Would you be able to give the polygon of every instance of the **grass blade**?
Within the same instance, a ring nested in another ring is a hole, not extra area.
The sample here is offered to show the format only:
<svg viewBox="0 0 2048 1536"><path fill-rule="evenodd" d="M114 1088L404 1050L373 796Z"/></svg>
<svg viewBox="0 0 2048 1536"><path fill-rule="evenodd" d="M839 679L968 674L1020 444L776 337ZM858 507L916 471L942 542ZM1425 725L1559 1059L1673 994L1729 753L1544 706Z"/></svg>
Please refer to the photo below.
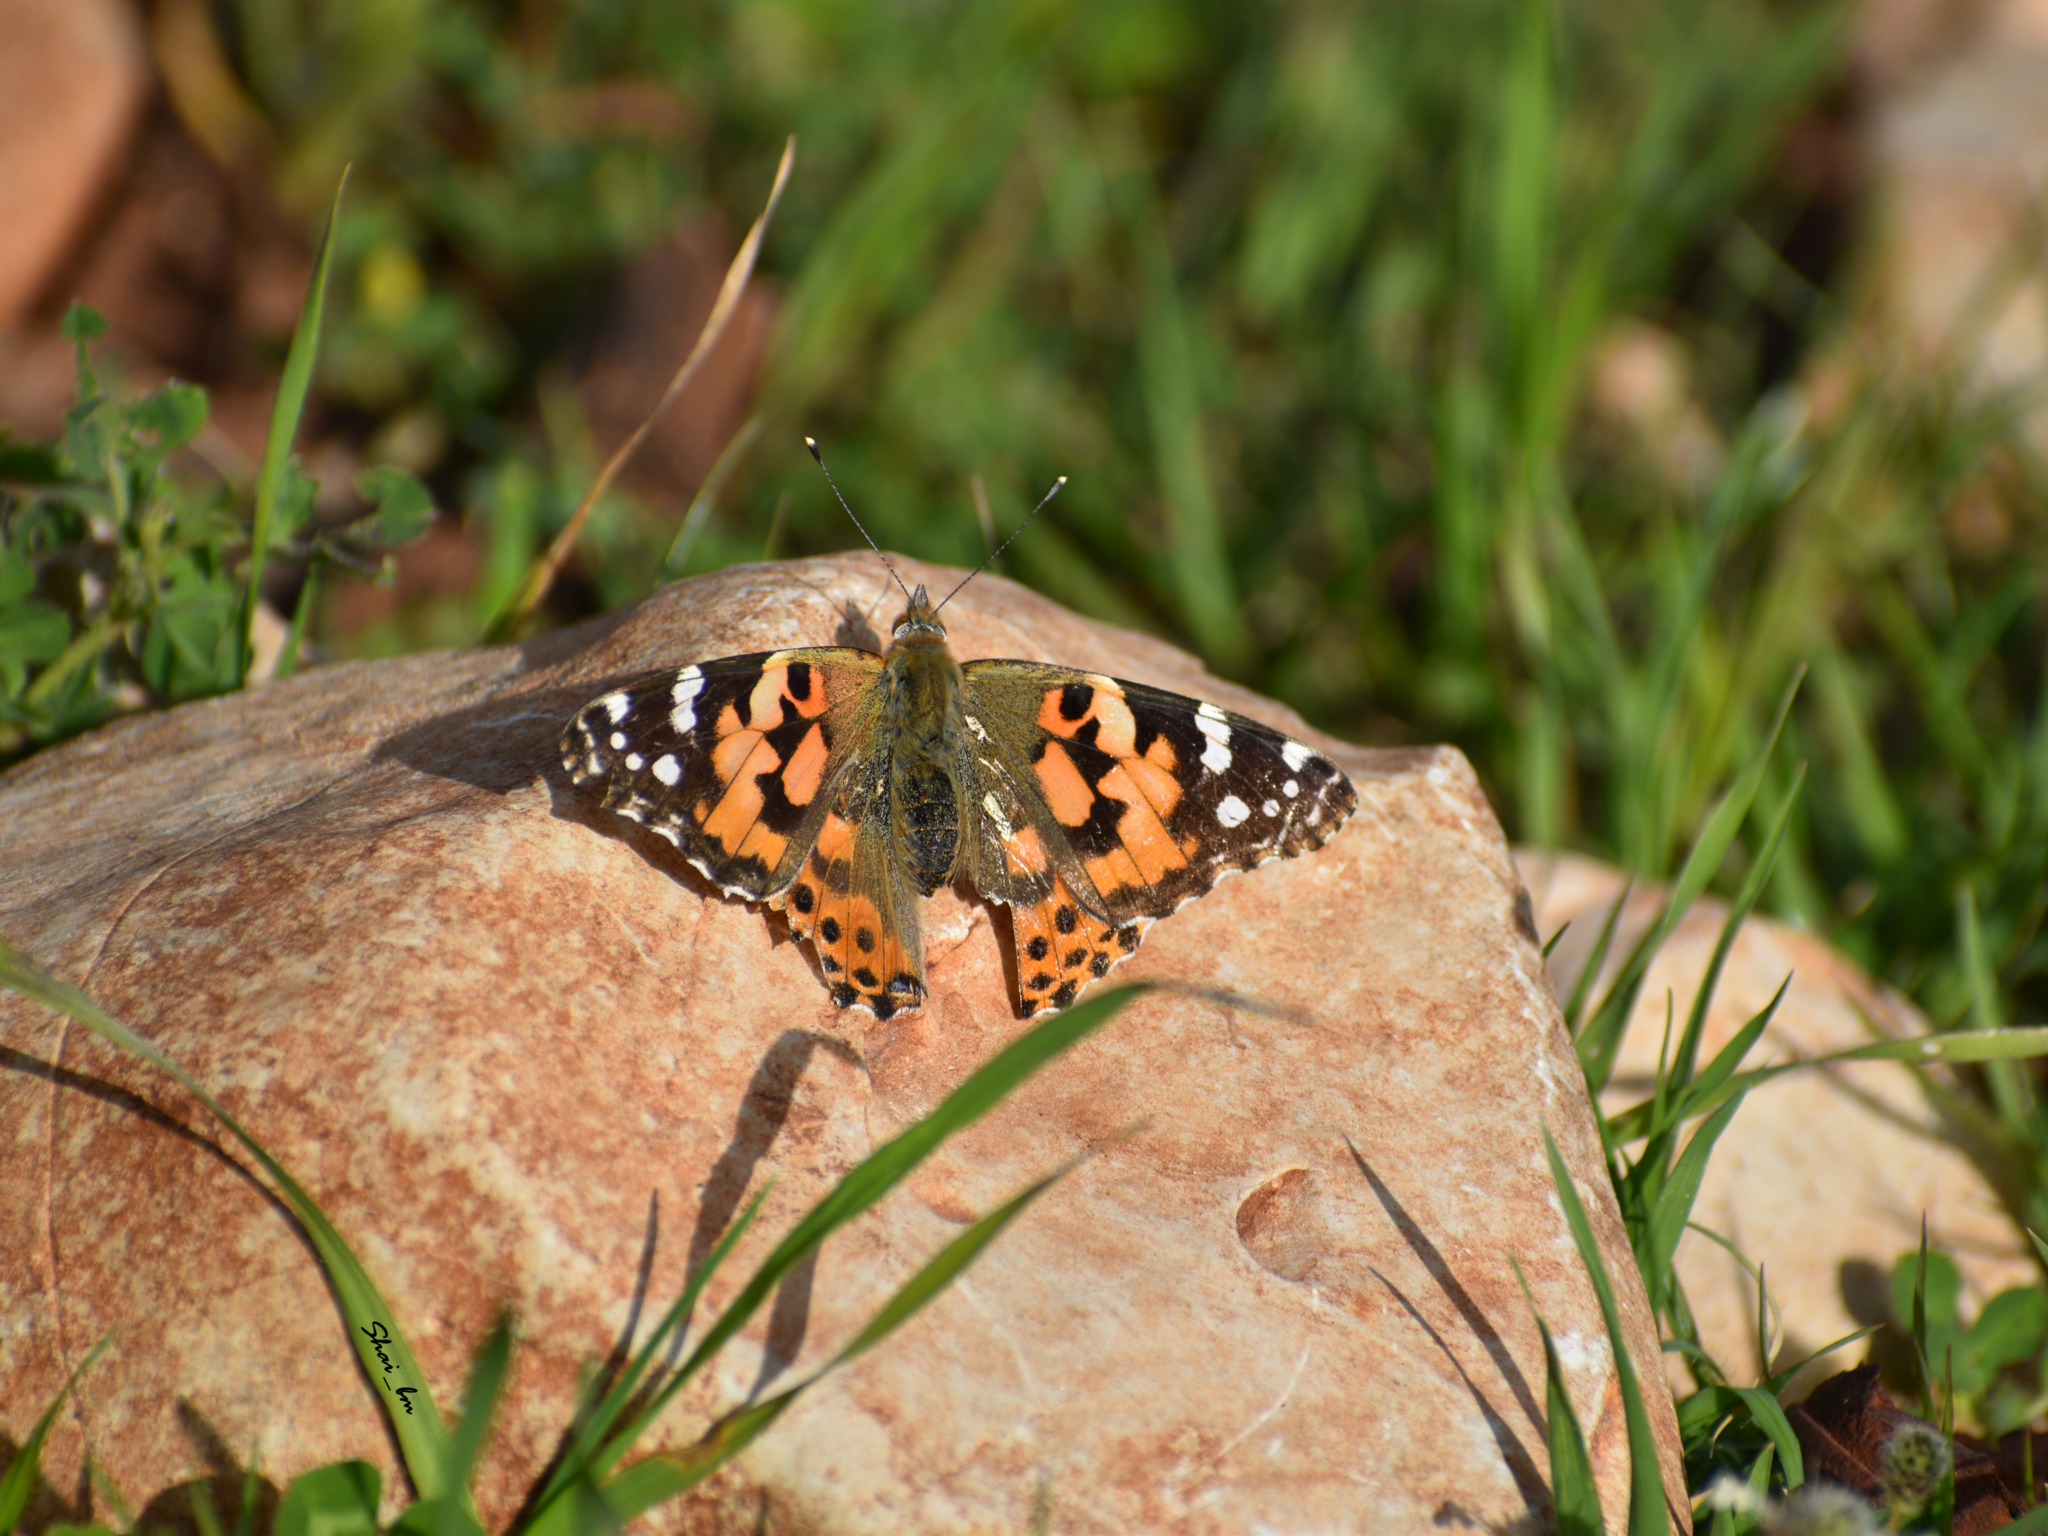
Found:
<svg viewBox="0 0 2048 1536"><path fill-rule="evenodd" d="M1624 1412L1631 1463L1628 1536L1668 1536L1669 1527L1657 1449L1642 1391L1622 1330L1612 1284L1578 1191L1546 1125L1543 1132L1546 1151L1559 1199L1599 1301L1611 1345Z"/></svg>
<svg viewBox="0 0 2048 1536"><path fill-rule="evenodd" d="M1569 1394L1567 1378L1551 1331L1538 1309L1518 1263L1510 1261L1538 1327L1546 1359L1546 1419L1552 1499L1558 1536L1605 1536L1605 1527L1584 1435Z"/></svg>
<svg viewBox="0 0 2048 1536"><path fill-rule="evenodd" d="M12 1532L20 1519L32 1494L39 1469L41 1452L47 1435L63 1405L87 1370L95 1363L113 1337L111 1331L100 1339L72 1371L0 1477L0 1532Z"/></svg>
<svg viewBox="0 0 2048 1536"><path fill-rule="evenodd" d="M511 1318L501 1313L475 1354L466 1389L463 1411L451 1438L447 1462L447 1489L438 1501L439 1509L433 1527L434 1536L464 1536L481 1528L468 1491L471 1474L508 1377L512 1342Z"/></svg>
<svg viewBox="0 0 2048 1536"><path fill-rule="evenodd" d="M1787 832L1808 769L1802 761L1765 840L1764 846L1743 879L1697 990L1674 1063L1674 1076L1681 1085L1690 1083L1713 994L1740 929L1763 894Z"/></svg>
<svg viewBox="0 0 2048 1536"><path fill-rule="evenodd" d="M1607 1121L1612 1139L1619 1144L1652 1136L1715 1109L1735 1092L1747 1090L1752 1078L1747 1074L1736 1087L1729 1087L1737 1068L1759 1039L1788 991L1791 977L1789 972L1772 999L1737 1032L1699 1075L1671 1113L1668 1123L1661 1128L1654 1114L1654 1101L1645 1100Z"/></svg>
<svg viewBox="0 0 2048 1536"><path fill-rule="evenodd" d="M1643 1236L1639 1264L1653 1305L1661 1315L1670 1283L1670 1272L1677 1245L1685 1230L1715 1144L1741 1106L1742 1096L1737 1094L1712 1114L1693 1134L1657 1196Z"/></svg>
<svg viewBox="0 0 2048 1536"><path fill-rule="evenodd" d="M310 1470L292 1481L280 1502L273 1536L375 1536L382 1477L375 1465L361 1461L346 1461Z"/></svg>
<svg viewBox="0 0 2048 1536"><path fill-rule="evenodd" d="M249 549L247 586L239 619L237 679L245 687L254 659L254 627L263 569L272 537L278 501L310 384L317 354L330 265L350 171L343 169L306 296L290 345L274 404L257 483Z"/></svg>
<svg viewBox="0 0 2048 1536"><path fill-rule="evenodd" d="M1609 952L1622 914L1633 889L1633 879L1626 883L1604 919L1592 951L1584 965L1563 1011L1568 1032L1576 1039L1585 1007Z"/></svg>
<svg viewBox="0 0 2048 1536"><path fill-rule="evenodd" d="M1730 1388L1748 1408L1753 1420L1767 1435L1783 1466L1787 1489L1798 1488L1804 1481L1803 1456L1795 1433L1782 1407L1771 1392L1760 1388Z"/></svg>
<svg viewBox="0 0 2048 1536"><path fill-rule="evenodd" d="M1792 1364L1781 1367L1761 1384L1765 1390L1773 1394L1783 1391L1786 1385L1809 1364L1874 1333L1885 1324L1874 1324L1857 1330L1813 1351Z"/></svg>
<svg viewBox="0 0 2048 1536"><path fill-rule="evenodd" d="M424 1500L447 1493L448 1434L425 1379L393 1312L345 1240L303 1188L227 1110L158 1047L111 1018L74 986L55 979L0 939L0 985L6 985L62 1013L129 1054L157 1066L193 1095L261 1166L301 1224L325 1268L365 1374L381 1388L378 1399L392 1426L416 1493Z"/></svg>
<svg viewBox="0 0 2048 1536"><path fill-rule="evenodd" d="M1788 686L1762 748L1717 803L1683 865L1657 921L1639 941L1577 1044L1590 1091L1596 1094L1607 1084L1650 962L1710 882L1745 820L1762 781L1803 677L1803 668Z"/></svg>

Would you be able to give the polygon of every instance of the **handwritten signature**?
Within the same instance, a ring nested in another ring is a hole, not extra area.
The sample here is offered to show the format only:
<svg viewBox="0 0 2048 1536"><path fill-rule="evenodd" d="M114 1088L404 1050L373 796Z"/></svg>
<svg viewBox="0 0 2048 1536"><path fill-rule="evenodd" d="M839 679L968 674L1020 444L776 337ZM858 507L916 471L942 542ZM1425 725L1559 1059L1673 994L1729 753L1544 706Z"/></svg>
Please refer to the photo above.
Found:
<svg viewBox="0 0 2048 1536"><path fill-rule="evenodd" d="M390 1333L380 1320L373 1321L361 1330L369 1340L385 1378L396 1371L398 1366L384 1346L392 1341ZM392 1387L389 1381L380 1377L380 1385L397 1397L408 1416L415 1412L411 1399L419 1388L407 1386Z"/></svg>

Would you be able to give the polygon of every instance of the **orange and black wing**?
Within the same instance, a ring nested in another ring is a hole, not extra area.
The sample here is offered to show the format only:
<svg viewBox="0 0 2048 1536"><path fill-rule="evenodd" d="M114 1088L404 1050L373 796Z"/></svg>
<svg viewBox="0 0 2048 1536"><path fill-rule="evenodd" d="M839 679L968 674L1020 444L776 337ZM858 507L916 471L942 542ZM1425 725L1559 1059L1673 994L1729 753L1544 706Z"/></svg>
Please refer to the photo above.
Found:
<svg viewBox="0 0 2048 1536"><path fill-rule="evenodd" d="M583 706L560 738L564 763L578 785L601 784L604 806L670 841L694 867L726 893L757 900L781 893L797 879L859 754L879 701L880 657L854 648L813 648L738 656L684 667L648 685L608 693Z"/></svg>
<svg viewBox="0 0 2048 1536"><path fill-rule="evenodd" d="M812 943L833 1001L841 1007L862 1006L883 1020L921 1005L925 995L920 895L913 887L896 849L890 802L890 758L885 752L865 755L840 780L812 848L801 870L776 902L787 911L793 932Z"/></svg>
<svg viewBox="0 0 2048 1536"><path fill-rule="evenodd" d="M1149 923L1210 890L1221 875L1321 847L1356 808L1356 792L1343 771L1321 753L1262 724L1191 698L1097 674L1021 661L980 661L966 665L966 724L977 784L969 798L978 814L966 851L978 890L1013 908L1021 1008L1027 1016L1042 1006L1065 1007L1088 982L1134 950Z"/></svg>

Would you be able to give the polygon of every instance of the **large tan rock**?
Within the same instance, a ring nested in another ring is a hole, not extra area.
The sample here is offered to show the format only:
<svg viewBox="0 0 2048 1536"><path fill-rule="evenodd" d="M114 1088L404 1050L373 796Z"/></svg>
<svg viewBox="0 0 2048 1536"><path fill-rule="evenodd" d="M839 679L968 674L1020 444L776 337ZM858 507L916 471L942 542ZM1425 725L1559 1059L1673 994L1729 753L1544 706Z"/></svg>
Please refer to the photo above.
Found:
<svg viewBox="0 0 2048 1536"><path fill-rule="evenodd" d="M1517 1256L1562 1344L1611 1521L1622 1520L1628 1457L1610 1346L1550 1185L1539 1129L1553 1127L1606 1247L1638 1371L1654 1383L1657 1348L1513 864L1469 768L1455 752L1337 750L1360 789L1358 815L1326 849L1233 879L1158 926L1122 971L1260 997L1278 1013L1155 994L1051 1067L822 1253L665 1421L659 1439L686 1443L715 1411L815 1366L970 1216L1077 1152L1099 1151L907 1329L810 1397L667 1528L874 1531L1544 1529L1543 1353L1508 1261ZM714 896L659 843L588 807L564 781L554 743L570 711L620 677L652 666L834 636L850 610L894 613L874 559L854 556L732 571L667 589L634 611L512 648L324 668L254 693L118 724L0 776L0 929L183 1060L301 1175L389 1290L445 1403L497 1305L516 1309L522 1344L480 1495L498 1525L555 1445L581 1370L619 1335L656 1200L653 1297L669 1295L750 1191L780 1179L718 1302L806 1204L1020 1030L1005 979L1007 918L954 890L929 904L930 1006L885 1024L835 1009L778 916ZM393 1460L314 1263L289 1226L180 1092L37 1007L1 1004L0 1432L15 1436L105 1329L115 1340L51 1445L52 1488L74 1490L84 1448L136 1505L256 1444L272 1480L344 1455ZM947 611L956 654L1059 658L1191 692L1299 730L1292 718L1155 641L1084 622L1017 587L984 576ZM1685 1524L1673 1416L1653 1394L1666 1486Z"/></svg>
<svg viewBox="0 0 2048 1536"><path fill-rule="evenodd" d="M1931 1244L1954 1256L1965 1276L1967 1315L1999 1290L2038 1278L2015 1226L1954 1128L1940 1122L1907 1066L1895 1063L1859 1062L1786 1074L1752 1091L1715 1149L1693 1218L1731 1241L1763 1268L1784 1320L1774 1353L1780 1366L1888 1315L1890 1267L1901 1254L1917 1249L1924 1215ZM1930 1026L1910 1004L1813 935L1755 916L1742 927L1710 1004L1700 1061L1708 1061L1790 979L1787 994L1747 1066L1808 1059L1892 1037L1926 1034ZM1648 1096L1663 1038L1667 998L1682 1029L1726 917L1725 905L1707 898L1696 905L1652 963L1604 1101L1614 1113ZM1584 968L1602 923L1627 882L1625 874L1589 859L1521 850L1516 857L1533 898L1538 929L1547 938L1570 923L1550 960L1557 991L1567 996ZM1689 1232L1675 1258L1707 1347L1743 1382L1755 1379L1757 1358L1756 1279L1713 1241ZM1662 892L1643 886L1630 895L1610 951L1602 988L1662 907ZM1861 1344L1815 1365L1805 1384L1857 1363L1867 1347Z"/></svg>

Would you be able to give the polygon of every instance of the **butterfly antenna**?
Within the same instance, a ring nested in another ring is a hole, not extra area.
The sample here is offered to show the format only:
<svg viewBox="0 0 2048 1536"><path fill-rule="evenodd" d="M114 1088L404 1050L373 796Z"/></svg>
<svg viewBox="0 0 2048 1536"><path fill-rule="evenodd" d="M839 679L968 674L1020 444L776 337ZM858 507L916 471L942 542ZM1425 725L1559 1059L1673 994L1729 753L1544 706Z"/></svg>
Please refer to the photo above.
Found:
<svg viewBox="0 0 2048 1536"><path fill-rule="evenodd" d="M820 447L814 438L806 436L804 441L813 458L819 465L835 495L851 520L867 540L904 594L907 602L911 599L911 595L898 574L855 514L824 463Z"/></svg>
<svg viewBox="0 0 2048 1536"><path fill-rule="evenodd" d="M1057 478L1042 500L1004 542L990 554L986 560L958 584L933 611L935 616L970 581L995 561L1064 487L1069 479L1063 475Z"/></svg>

